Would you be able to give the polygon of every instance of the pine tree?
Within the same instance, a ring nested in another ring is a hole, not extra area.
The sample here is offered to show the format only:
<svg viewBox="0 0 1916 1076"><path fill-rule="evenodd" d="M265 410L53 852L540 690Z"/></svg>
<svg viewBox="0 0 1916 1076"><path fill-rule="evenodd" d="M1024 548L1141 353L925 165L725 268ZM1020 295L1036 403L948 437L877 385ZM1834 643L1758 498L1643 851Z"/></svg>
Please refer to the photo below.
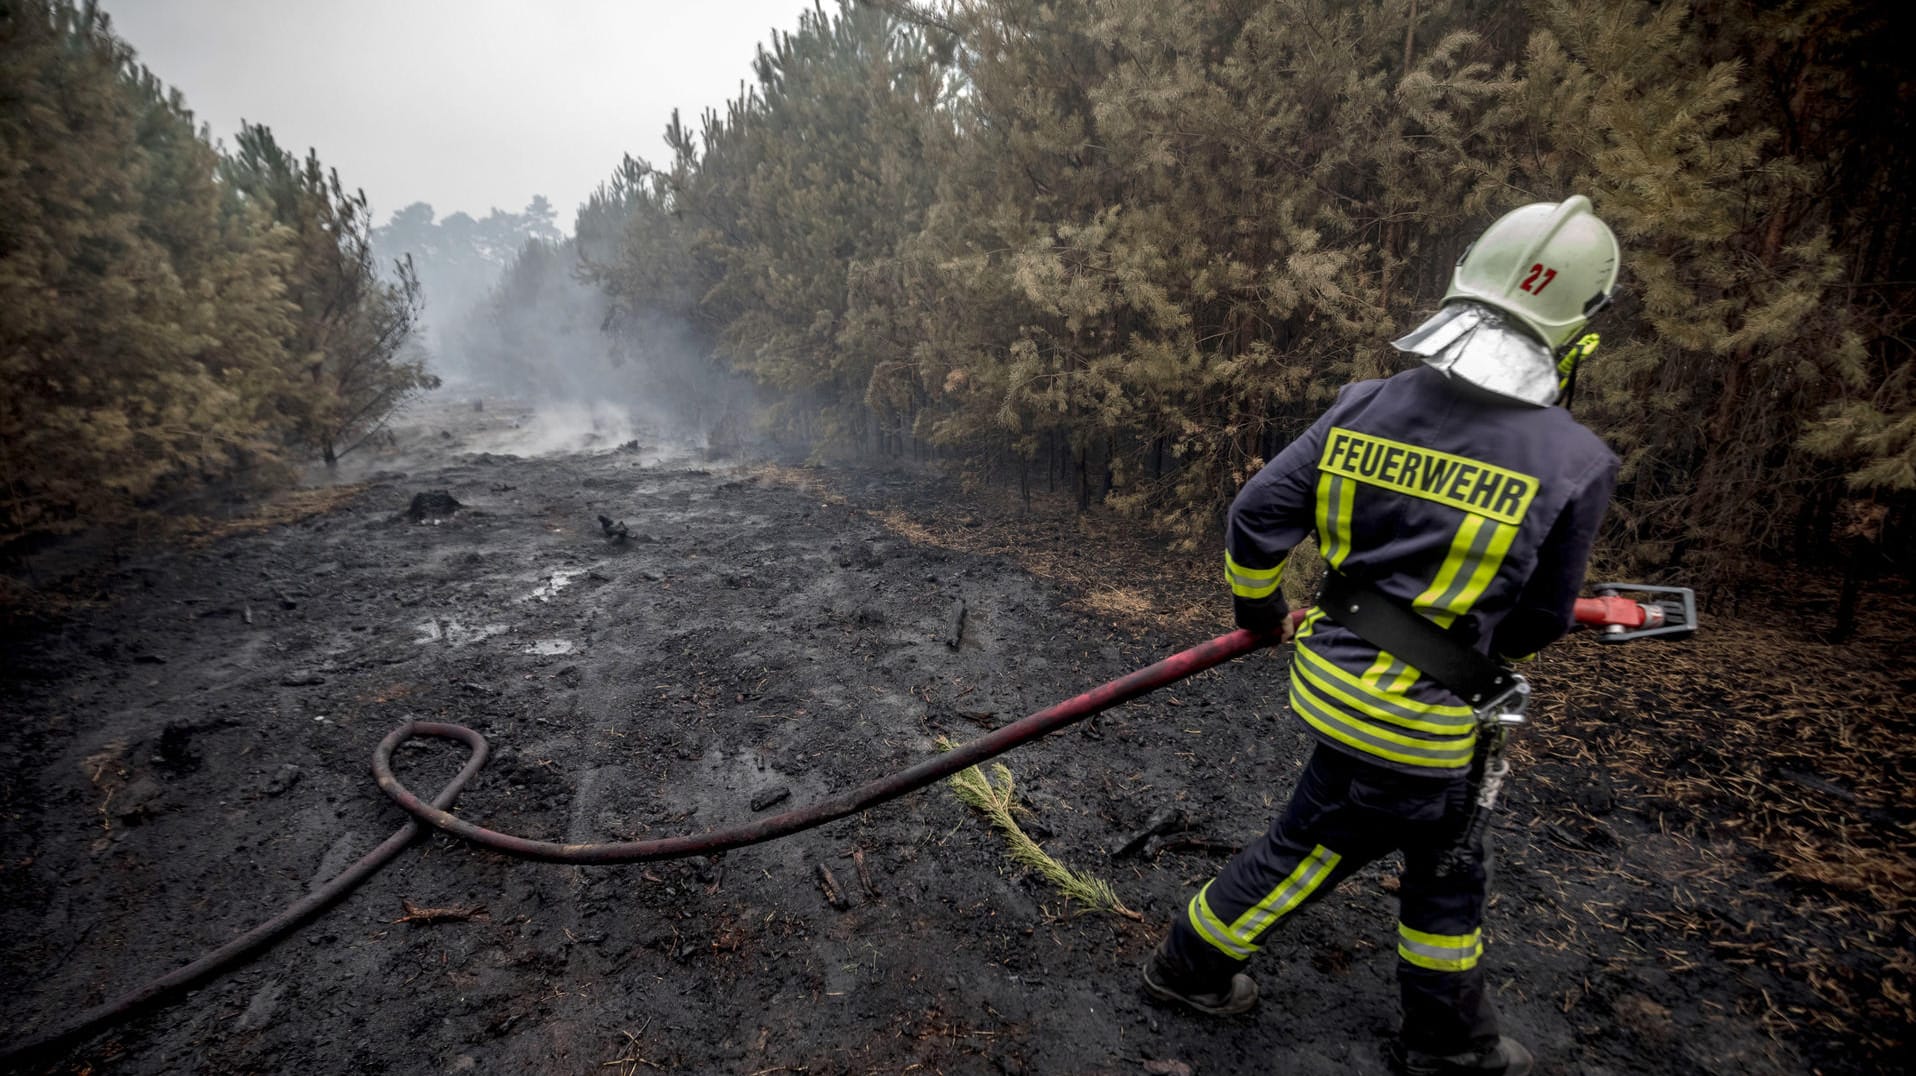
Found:
<svg viewBox="0 0 1916 1076"><path fill-rule="evenodd" d="M598 274L620 310L680 310L728 362L778 390L789 413L823 415L825 432L918 437L962 458L974 475L1039 472L1195 540L1209 540L1230 493L1352 378L1386 375L1404 363L1386 343L1437 307L1456 256L1496 216L1521 204L1587 193L1623 238L1625 277L1576 407L1626 458L1612 522L1613 554L1726 582L1749 572L1755 556L1889 549L1916 521L1916 438L1908 332L1912 245L1899 194L1912 143L1903 109L1909 81L1895 44L1912 15L1843 0L1776 6L1745 0L1507 5L1486 0L1161 4L1132 0L888 0L863 13L814 14L760 55L757 83L694 132L674 120L672 162L627 187L621 255ZM884 30L887 18L915 28L915 39Z"/></svg>
<svg viewBox="0 0 1916 1076"><path fill-rule="evenodd" d="M426 371L423 355L408 349L420 312L420 286L409 256L394 265L391 279L380 276L372 250L370 210L363 191L346 192L336 170L326 171L313 151L301 162L279 146L267 127L246 123L236 140L236 151L224 164L224 177L245 198L267 212L293 235L293 258L288 278L288 296L299 310L288 345L292 389L287 404L294 438L315 449L329 466L373 435L408 398L440 383Z"/></svg>
<svg viewBox="0 0 1916 1076"><path fill-rule="evenodd" d="M69 529L258 463L271 454L269 395L287 306L278 289L279 247L255 219L233 210L215 178L216 158L179 98L140 66L94 6L24 2L0 9L0 95L11 103L0 115L0 310L0 381L0 469L6 484L0 537Z"/></svg>
<svg viewBox="0 0 1916 1076"><path fill-rule="evenodd" d="M707 112L695 133L675 115L666 135L674 161L661 170L630 162L640 174L616 192L629 214L619 264L594 270L617 297L617 316L644 318L675 307L712 338L721 359L781 394L787 413L819 417L824 435L850 443L869 440L874 431L866 398L885 346L849 319L852 280L865 266L891 256L900 240L920 226L931 183L916 138L941 89L922 34L883 11L842 3L829 15L821 5L802 15L796 32L776 34L755 60L756 82L719 112Z"/></svg>

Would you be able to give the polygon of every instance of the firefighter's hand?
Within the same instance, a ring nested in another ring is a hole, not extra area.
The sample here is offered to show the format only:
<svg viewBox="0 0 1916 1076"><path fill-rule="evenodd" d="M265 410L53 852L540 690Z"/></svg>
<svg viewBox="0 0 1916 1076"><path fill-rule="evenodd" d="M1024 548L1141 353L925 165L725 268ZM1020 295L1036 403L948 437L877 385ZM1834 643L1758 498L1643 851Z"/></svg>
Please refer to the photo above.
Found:
<svg viewBox="0 0 1916 1076"><path fill-rule="evenodd" d="M1292 641L1302 617L1302 611L1292 611L1274 622L1268 621L1246 623L1242 617L1238 623L1238 627L1251 631L1260 637L1262 646L1274 649Z"/></svg>
<svg viewBox="0 0 1916 1076"><path fill-rule="evenodd" d="M1234 621L1237 628L1250 631L1269 640L1269 645L1279 645L1290 640L1295 629L1295 618L1281 603L1265 602L1252 602L1238 597L1234 602Z"/></svg>

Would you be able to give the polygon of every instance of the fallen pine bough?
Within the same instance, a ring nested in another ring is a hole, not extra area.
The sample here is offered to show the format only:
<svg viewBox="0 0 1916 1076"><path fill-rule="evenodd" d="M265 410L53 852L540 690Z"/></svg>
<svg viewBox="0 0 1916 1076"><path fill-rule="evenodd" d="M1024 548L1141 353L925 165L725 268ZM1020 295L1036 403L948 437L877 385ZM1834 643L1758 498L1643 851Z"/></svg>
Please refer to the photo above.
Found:
<svg viewBox="0 0 1916 1076"><path fill-rule="evenodd" d="M1143 916L1124 905L1108 882L1071 870L1051 856L1019 826L1014 814L1025 809L1016 802L1012 773L1003 763L994 763L990 777L976 765L948 778L949 784L963 802L984 814L1009 845L1011 860L1036 871L1069 901L1075 901L1088 910L1106 912L1139 921ZM940 747L950 747L949 742L941 741Z"/></svg>

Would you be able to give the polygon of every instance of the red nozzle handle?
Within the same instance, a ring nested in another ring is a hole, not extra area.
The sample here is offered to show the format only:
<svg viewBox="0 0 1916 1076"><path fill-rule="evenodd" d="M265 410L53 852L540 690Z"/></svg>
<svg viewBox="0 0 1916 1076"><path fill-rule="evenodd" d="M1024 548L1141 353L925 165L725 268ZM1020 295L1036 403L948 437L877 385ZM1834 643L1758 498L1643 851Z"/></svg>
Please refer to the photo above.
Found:
<svg viewBox="0 0 1916 1076"><path fill-rule="evenodd" d="M1574 618L1577 623L1594 626L1621 626L1627 628L1642 628L1649 616L1645 605L1639 602L1616 596L1593 597L1575 600Z"/></svg>

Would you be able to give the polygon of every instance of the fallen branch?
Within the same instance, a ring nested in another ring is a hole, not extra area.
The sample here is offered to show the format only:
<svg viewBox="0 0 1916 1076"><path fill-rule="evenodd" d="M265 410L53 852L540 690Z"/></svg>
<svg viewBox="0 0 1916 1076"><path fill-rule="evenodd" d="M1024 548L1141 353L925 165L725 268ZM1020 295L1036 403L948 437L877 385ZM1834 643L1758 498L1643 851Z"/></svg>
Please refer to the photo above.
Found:
<svg viewBox="0 0 1916 1076"><path fill-rule="evenodd" d="M1241 848L1239 844L1196 836L1173 835L1150 839L1143 850L1146 858L1155 858L1159 853L1174 851L1206 853L1227 856L1235 855Z"/></svg>
<svg viewBox="0 0 1916 1076"><path fill-rule="evenodd" d="M847 910L851 905L830 869L823 862L816 864L815 875L825 899L835 910Z"/></svg>
<svg viewBox="0 0 1916 1076"><path fill-rule="evenodd" d="M868 900L876 901L878 894L865 862L865 856L861 848L853 848L852 857L857 875Z"/></svg>
<svg viewBox="0 0 1916 1076"><path fill-rule="evenodd" d="M402 898L402 908L405 914L392 923L433 923L445 921L467 921L488 919L488 915L484 906L459 907L422 907Z"/></svg>

